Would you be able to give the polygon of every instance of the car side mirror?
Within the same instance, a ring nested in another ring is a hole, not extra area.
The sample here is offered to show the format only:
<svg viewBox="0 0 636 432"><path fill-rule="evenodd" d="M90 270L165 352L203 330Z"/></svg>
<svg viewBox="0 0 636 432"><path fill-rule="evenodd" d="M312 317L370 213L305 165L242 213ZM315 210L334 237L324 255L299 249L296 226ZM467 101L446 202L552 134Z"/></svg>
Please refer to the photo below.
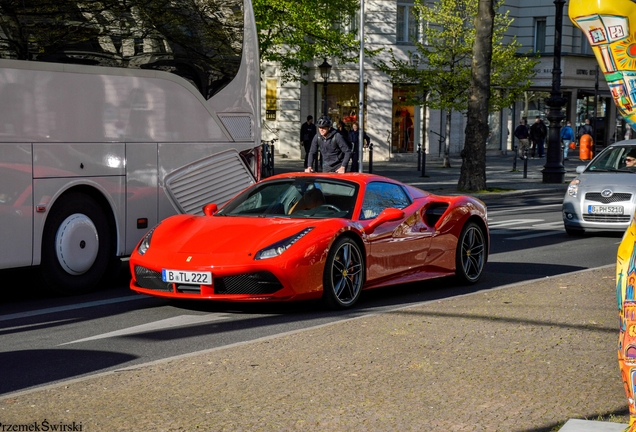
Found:
<svg viewBox="0 0 636 432"><path fill-rule="evenodd" d="M212 203L204 206L203 207L203 213L207 216L211 216L217 212L218 208L218 207L216 204Z"/></svg>
<svg viewBox="0 0 636 432"><path fill-rule="evenodd" d="M576 171L577 174L579 174L583 173L586 167L585 165L579 165L581 166L577 166Z"/></svg>
<svg viewBox="0 0 636 432"><path fill-rule="evenodd" d="M365 229L365 233L370 234L374 232L377 227L387 222L394 221L404 218L404 211L396 208L387 208L380 213L377 217L373 219Z"/></svg>

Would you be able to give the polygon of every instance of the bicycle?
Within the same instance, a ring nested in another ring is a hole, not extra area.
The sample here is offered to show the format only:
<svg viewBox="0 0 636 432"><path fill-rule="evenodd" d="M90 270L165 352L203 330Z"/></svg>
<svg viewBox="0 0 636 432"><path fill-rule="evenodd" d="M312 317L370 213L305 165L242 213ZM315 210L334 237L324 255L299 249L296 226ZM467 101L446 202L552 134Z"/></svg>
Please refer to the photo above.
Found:
<svg viewBox="0 0 636 432"><path fill-rule="evenodd" d="M262 157L261 178L266 178L274 175L274 144L279 138L274 138L270 140L261 140L262 151L261 153Z"/></svg>

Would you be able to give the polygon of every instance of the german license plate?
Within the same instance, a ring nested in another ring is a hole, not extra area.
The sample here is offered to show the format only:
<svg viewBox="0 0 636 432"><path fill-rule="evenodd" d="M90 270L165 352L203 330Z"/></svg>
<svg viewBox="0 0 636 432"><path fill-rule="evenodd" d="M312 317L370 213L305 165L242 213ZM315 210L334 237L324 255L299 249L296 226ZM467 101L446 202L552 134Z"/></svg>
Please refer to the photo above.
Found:
<svg viewBox="0 0 636 432"><path fill-rule="evenodd" d="M622 215L624 211L623 206L608 206L592 205L588 205L588 214L617 214Z"/></svg>
<svg viewBox="0 0 636 432"><path fill-rule="evenodd" d="M162 269L162 281L170 283L177 283L197 285L212 285L212 276L211 272L200 272L181 270Z"/></svg>

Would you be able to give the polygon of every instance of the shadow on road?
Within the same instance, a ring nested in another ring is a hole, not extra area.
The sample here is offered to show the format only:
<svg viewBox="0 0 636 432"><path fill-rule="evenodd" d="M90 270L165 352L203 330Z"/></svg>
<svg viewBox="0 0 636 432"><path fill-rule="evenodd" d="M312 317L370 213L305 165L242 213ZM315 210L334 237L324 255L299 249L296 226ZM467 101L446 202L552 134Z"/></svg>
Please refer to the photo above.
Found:
<svg viewBox="0 0 636 432"><path fill-rule="evenodd" d="M0 394L5 394L61 380L78 377L88 373L94 373L98 371L134 360L136 356L116 352L61 349L43 349L41 350L33 350L17 351L0 353L0 364L2 364L2 378L0 382Z"/></svg>

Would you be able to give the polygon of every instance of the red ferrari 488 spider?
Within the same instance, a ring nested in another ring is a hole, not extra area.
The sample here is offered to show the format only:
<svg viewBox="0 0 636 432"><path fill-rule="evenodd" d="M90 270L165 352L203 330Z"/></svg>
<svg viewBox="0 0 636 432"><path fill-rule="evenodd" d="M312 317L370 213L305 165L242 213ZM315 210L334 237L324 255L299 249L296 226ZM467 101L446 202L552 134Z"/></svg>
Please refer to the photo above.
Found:
<svg viewBox="0 0 636 432"><path fill-rule="evenodd" d="M168 218L146 234L130 258L132 277L131 288L140 293L179 299L204 299L230 301L275 301L320 298L331 308L348 308L357 301L362 290L385 286L453 275L468 283L478 282L488 257L489 239L485 205L479 200L466 196L437 196L381 176L355 173L341 174L319 174L289 173L268 178L248 188L218 210L215 204L205 205L202 215L179 215Z"/></svg>

